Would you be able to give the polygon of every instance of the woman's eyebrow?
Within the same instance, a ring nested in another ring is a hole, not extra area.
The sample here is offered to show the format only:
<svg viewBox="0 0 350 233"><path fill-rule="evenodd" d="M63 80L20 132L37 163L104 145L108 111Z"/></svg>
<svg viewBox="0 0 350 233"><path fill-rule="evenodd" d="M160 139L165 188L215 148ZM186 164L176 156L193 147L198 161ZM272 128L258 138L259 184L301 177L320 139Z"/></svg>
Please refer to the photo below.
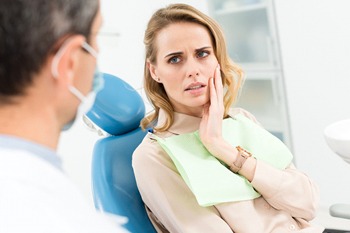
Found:
<svg viewBox="0 0 350 233"><path fill-rule="evenodd" d="M168 54L163 58L167 58L168 57L181 55L184 53L180 51L178 52L173 52ZM205 46L197 49L194 50L197 52L201 51L205 49L210 49L213 47L209 46Z"/></svg>
<svg viewBox="0 0 350 233"><path fill-rule="evenodd" d="M194 51L198 52L201 51L205 49L210 49L213 47L209 46L205 46L200 48L199 48Z"/></svg>
<svg viewBox="0 0 350 233"><path fill-rule="evenodd" d="M184 53L180 51L178 52L174 52L167 54L164 58L175 56L181 55Z"/></svg>

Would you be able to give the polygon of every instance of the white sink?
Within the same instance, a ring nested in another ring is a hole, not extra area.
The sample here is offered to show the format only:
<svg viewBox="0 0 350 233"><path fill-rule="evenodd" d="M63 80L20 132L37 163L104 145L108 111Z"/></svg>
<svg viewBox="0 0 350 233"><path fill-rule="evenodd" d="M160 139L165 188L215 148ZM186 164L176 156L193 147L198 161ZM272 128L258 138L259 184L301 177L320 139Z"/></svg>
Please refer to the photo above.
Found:
<svg viewBox="0 0 350 233"><path fill-rule="evenodd" d="M347 162L350 163L350 119L346 119L344 120L338 121L326 127L324 131L324 135L327 143L330 148L343 159Z"/></svg>
<svg viewBox="0 0 350 233"><path fill-rule="evenodd" d="M325 128L324 133L325 138L328 145L332 150L344 160L348 163L350 163L350 119L345 119L331 124ZM350 219L350 204L337 203L331 206L329 211L331 216L341 218Z"/></svg>

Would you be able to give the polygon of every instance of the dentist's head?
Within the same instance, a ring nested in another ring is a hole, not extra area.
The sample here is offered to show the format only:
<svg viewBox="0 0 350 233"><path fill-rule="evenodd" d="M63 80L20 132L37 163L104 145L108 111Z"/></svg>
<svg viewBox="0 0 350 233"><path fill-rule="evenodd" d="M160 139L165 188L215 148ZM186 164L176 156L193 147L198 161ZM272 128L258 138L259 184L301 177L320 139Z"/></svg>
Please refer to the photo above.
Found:
<svg viewBox="0 0 350 233"><path fill-rule="evenodd" d="M66 164L56 152L61 130L68 127L76 117L78 109L86 111L93 102L95 93L101 88L100 75L96 68L98 49L96 37L101 26L100 0L0 0L0 183L1 187L0 216L0 232L101 232L126 233L118 216L113 223L105 216L95 211L85 199L76 185L65 172L63 165ZM74 143L83 143L77 139Z"/></svg>
<svg viewBox="0 0 350 233"><path fill-rule="evenodd" d="M12 0L1 0L0 5L0 122L6 123L0 125L0 134L9 134L26 138L56 148L59 135L62 129L70 125L75 118L79 108L85 113L93 103L95 94L101 87L101 76L96 67L98 52L96 37L102 22L99 4L99 0L34 0L30 1Z"/></svg>

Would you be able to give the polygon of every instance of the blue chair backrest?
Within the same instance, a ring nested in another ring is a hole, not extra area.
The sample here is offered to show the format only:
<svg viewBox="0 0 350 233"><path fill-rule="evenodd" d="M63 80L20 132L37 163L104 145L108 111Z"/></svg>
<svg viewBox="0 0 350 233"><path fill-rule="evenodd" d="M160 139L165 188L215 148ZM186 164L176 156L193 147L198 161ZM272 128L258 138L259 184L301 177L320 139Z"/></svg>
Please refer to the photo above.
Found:
<svg viewBox="0 0 350 233"><path fill-rule="evenodd" d="M93 122L95 126L108 133L108 136L98 140L94 146L92 162L92 184L94 203L96 208L102 211L128 217L128 222L124 227L133 233L152 233L156 232L147 215L144 204L138 191L131 163L133 152L143 139L146 133L139 126L140 120L145 116L145 108L144 103L141 97L134 88L118 77L108 74L103 74L104 82L104 89L97 94L95 103L92 108L86 115L86 120Z"/></svg>

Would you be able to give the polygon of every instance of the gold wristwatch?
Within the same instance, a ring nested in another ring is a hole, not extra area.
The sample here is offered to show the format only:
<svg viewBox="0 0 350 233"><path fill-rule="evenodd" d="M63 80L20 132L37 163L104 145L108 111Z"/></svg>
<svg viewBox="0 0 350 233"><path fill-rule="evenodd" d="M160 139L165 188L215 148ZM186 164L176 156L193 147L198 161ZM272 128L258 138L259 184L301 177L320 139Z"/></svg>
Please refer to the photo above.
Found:
<svg viewBox="0 0 350 233"><path fill-rule="evenodd" d="M248 158L252 156L252 154L246 150L239 146L236 146L237 152L238 150L238 155L236 159L232 164L229 169L235 173L238 173Z"/></svg>

